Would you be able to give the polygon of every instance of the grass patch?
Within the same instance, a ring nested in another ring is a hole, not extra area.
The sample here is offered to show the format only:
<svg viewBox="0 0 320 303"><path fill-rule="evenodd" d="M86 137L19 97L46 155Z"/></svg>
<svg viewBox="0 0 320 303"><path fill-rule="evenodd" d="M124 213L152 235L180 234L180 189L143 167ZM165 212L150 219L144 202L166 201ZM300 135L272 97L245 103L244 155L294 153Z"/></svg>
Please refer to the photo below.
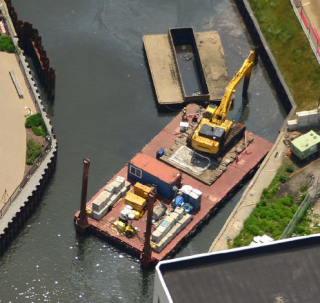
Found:
<svg viewBox="0 0 320 303"><path fill-rule="evenodd" d="M26 161L26 164L30 165L34 164L34 162L39 155L40 155L42 151L42 147L40 145L36 144L35 144L33 140L29 140L27 143Z"/></svg>
<svg viewBox="0 0 320 303"><path fill-rule="evenodd" d="M12 41L10 37L5 35L0 35L0 51L5 51L9 53L13 53L15 50L15 48Z"/></svg>
<svg viewBox="0 0 320 303"><path fill-rule="evenodd" d="M46 127L40 114L35 114L30 116L26 119L25 126L27 128L31 128L33 132L36 136L41 136L46 137L48 134Z"/></svg>
<svg viewBox="0 0 320 303"><path fill-rule="evenodd" d="M318 99L320 95L320 70L319 65L290 3L288 0L249 0L250 5L259 23L262 32L267 41L270 48L277 62L279 68L292 94L297 106L297 111L315 109L318 105Z"/></svg>
<svg viewBox="0 0 320 303"><path fill-rule="evenodd" d="M306 192L308 189L308 185L306 184L304 184L300 186L300 191L302 192Z"/></svg>

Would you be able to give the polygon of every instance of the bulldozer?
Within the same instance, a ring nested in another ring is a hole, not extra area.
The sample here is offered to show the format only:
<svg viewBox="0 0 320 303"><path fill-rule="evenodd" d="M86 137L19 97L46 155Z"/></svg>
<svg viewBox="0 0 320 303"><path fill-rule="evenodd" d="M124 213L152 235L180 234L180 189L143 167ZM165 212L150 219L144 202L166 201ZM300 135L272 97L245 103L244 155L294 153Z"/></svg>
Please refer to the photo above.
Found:
<svg viewBox="0 0 320 303"><path fill-rule="evenodd" d="M234 121L226 120L232 104L232 97L234 96L236 88L241 81L243 77L245 77L244 92L247 90L255 58L255 52L251 50L249 55L245 60L242 66L234 76L226 88L224 95L219 106L212 104L208 106L203 114L202 118L197 127L189 139L189 143L194 149L217 156L234 144L236 140L240 139L243 135L245 131L245 126L240 123L234 123Z"/></svg>

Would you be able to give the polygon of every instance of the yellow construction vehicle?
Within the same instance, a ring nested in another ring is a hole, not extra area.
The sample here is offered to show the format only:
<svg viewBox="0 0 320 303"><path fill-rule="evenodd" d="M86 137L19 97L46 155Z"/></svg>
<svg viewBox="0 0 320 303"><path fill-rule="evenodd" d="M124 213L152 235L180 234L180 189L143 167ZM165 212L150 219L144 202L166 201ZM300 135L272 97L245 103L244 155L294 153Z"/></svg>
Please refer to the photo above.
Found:
<svg viewBox="0 0 320 303"><path fill-rule="evenodd" d="M219 106L209 105L204 113L200 122L193 134L190 141L193 148L197 150L215 155L217 155L230 146L238 138L244 133L245 128L242 124L238 123L234 125L234 122L226 119L228 115L232 102L232 97L234 94L236 88L245 75L244 92L247 90L255 58L255 53L251 50L249 55L244 62L242 66L229 83Z"/></svg>

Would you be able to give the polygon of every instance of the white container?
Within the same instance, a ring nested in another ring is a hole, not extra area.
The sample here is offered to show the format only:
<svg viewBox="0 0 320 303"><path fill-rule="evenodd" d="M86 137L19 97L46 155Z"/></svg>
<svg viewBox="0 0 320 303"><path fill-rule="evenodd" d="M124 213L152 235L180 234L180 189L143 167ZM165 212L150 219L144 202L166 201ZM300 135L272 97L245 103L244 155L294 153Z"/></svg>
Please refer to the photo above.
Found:
<svg viewBox="0 0 320 303"><path fill-rule="evenodd" d="M181 132L185 132L188 128L189 127L189 123L187 122L180 122L180 130Z"/></svg>
<svg viewBox="0 0 320 303"><path fill-rule="evenodd" d="M189 201L189 195L191 191L192 193L193 187L189 185L183 185L181 189L179 190L182 194L185 202L188 203Z"/></svg>
<svg viewBox="0 0 320 303"><path fill-rule="evenodd" d="M128 219L132 220L136 219L135 218L134 212L133 214L132 212L128 214Z"/></svg>
<svg viewBox="0 0 320 303"><path fill-rule="evenodd" d="M127 205L126 204L125 209L131 210L129 211L133 210L133 207L131 205Z"/></svg>

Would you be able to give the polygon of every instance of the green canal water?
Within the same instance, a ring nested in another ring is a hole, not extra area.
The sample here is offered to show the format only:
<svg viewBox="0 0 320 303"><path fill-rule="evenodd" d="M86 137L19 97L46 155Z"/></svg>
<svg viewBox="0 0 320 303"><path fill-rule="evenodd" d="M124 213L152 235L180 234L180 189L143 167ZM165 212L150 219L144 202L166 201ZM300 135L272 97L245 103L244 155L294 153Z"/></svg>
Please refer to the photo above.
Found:
<svg viewBox="0 0 320 303"><path fill-rule="evenodd" d="M175 113L159 113L156 108L143 53L142 35L166 33L169 27L193 26L195 31L216 30L220 33L225 52L229 72L231 76L237 71L251 48L249 37L233 2L228 0L155 0L151 1L141 0L14 0L13 4L20 18L33 24L39 31L52 65L57 71L56 96L54 103L44 101L46 109L52 121L59 144L58 162L56 171L47 189L40 205L19 235L0 259L0 302L152 302L154 271L141 271L138 261L96 237L77 238L73 224L73 215L79 208L81 185L82 157L91 158L88 197L92 196L174 117ZM275 140L285 115L260 61L253 71L250 84L248 100L242 101L240 85L230 117L244 122L249 130L271 141ZM206 252L241 195L241 191L184 247L179 256Z"/></svg>

